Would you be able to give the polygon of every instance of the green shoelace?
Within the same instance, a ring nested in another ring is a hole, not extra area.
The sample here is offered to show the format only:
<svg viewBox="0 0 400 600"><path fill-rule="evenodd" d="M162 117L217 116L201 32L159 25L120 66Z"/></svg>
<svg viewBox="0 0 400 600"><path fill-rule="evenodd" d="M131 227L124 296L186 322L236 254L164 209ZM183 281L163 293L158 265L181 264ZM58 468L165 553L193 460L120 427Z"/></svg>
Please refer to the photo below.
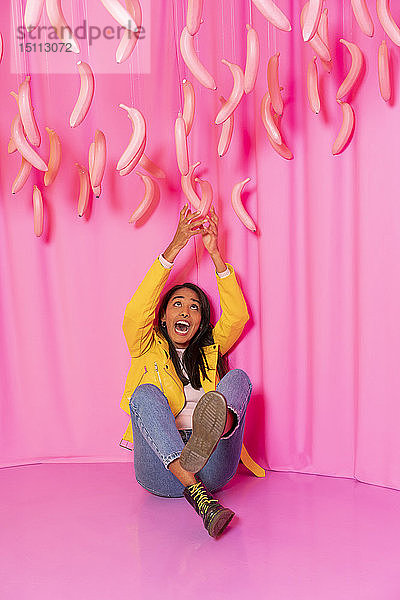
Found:
<svg viewBox="0 0 400 600"><path fill-rule="evenodd" d="M198 506L201 513L204 514L207 509L210 505L214 503L218 503L218 499L209 499L205 490L201 482L189 486L191 495L196 502Z"/></svg>

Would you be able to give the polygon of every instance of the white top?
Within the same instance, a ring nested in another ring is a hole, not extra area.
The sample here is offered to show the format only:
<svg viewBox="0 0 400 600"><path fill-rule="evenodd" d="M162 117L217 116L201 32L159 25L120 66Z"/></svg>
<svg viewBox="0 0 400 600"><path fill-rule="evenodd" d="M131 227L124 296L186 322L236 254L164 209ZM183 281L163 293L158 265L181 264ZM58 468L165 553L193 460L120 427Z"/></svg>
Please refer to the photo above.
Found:
<svg viewBox="0 0 400 600"><path fill-rule="evenodd" d="M194 409L197 403L204 393L205 393L202 387L198 390L197 390L191 386L190 381L189 384L184 386L185 402L186 400L184 407L180 413L175 417L176 425L178 429L192 429L192 417ZM176 349L179 358L181 362L182 370L187 377L187 374L182 363L182 358L184 349Z"/></svg>

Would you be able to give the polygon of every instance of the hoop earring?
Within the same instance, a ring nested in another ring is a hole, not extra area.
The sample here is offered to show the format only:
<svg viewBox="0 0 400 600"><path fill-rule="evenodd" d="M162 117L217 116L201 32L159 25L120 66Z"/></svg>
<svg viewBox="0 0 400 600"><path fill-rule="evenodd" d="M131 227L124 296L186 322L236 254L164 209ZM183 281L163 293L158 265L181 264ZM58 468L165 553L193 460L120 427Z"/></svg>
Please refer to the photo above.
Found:
<svg viewBox="0 0 400 600"><path fill-rule="evenodd" d="M161 321L161 325L164 329L166 327L166 323L164 320L162 323Z"/></svg>

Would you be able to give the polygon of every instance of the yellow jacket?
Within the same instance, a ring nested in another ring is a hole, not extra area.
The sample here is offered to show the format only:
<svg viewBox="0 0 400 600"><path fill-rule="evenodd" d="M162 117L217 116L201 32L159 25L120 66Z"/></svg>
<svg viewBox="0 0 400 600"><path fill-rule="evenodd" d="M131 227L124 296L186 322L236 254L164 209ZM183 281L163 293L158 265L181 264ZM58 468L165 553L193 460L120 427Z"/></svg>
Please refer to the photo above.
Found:
<svg viewBox="0 0 400 600"><path fill-rule="evenodd" d="M123 323L123 330L131 356L131 364L121 402L121 408L130 415L129 400L138 385L148 383L156 385L167 398L174 417L183 409L185 402L183 385L177 374L169 354L168 342L158 332L154 324L156 309L162 292L171 270L163 267L157 258L143 279L126 308ZM209 379L200 376L201 384L205 392L216 389L218 378L217 369L218 347L223 355L229 350L240 336L249 316L242 292L237 282L233 267L229 265L230 274L224 278L217 278L222 314L213 330L214 344L203 348L208 364L207 374ZM265 476L265 471L251 459L243 445L241 455L242 462L257 476ZM121 441L121 445L127 447L133 444L133 433L130 421L128 427Z"/></svg>

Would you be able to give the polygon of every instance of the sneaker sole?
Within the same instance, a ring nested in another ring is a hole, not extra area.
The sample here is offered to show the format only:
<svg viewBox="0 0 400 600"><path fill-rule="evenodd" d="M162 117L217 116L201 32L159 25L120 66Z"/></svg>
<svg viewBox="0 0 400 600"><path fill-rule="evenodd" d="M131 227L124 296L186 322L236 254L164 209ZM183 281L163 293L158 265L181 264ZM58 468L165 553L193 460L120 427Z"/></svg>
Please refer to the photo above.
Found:
<svg viewBox="0 0 400 600"><path fill-rule="evenodd" d="M224 430L226 422L226 416L227 410L225 397L220 393L216 391L209 391L201 397L194 410L192 420L192 435L182 451L180 458L182 468L192 473L196 473L202 469L208 461Z"/></svg>
<svg viewBox="0 0 400 600"><path fill-rule="evenodd" d="M214 521L210 523L208 530L209 535L213 537L217 537L222 534L225 529L232 519L235 513L229 509L225 509L216 515Z"/></svg>

